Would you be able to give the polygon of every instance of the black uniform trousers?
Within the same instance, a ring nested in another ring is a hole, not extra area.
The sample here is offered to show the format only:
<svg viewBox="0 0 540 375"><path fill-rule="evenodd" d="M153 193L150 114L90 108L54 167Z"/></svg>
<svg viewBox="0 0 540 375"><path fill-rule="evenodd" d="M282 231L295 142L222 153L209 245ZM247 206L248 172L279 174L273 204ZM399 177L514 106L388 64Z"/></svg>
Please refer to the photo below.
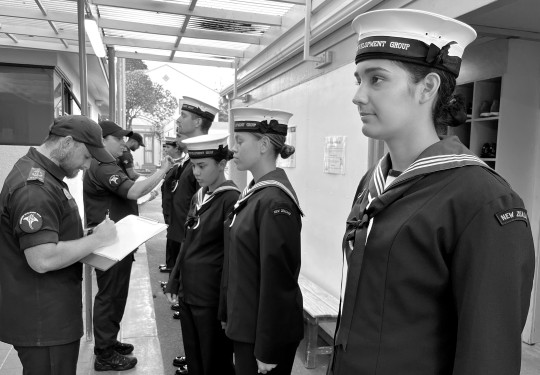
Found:
<svg viewBox="0 0 540 375"><path fill-rule="evenodd" d="M180 309L180 318L184 348L188 369L190 375L213 375L217 374L228 375L234 375L233 354L232 342L226 336L217 317L218 306L212 307L190 305L179 299Z"/></svg>
<svg viewBox="0 0 540 375"><path fill-rule="evenodd" d="M167 239L166 244L166 264L167 268L173 269L175 265L180 249L181 245L181 243L170 239Z"/></svg>
<svg viewBox="0 0 540 375"><path fill-rule="evenodd" d="M95 344L94 351L96 355L103 354L108 355L117 341L117 337L127 301L130 277L134 256L130 254L106 271L101 271L96 269L96 274L98 289L94 302L93 317Z"/></svg>
<svg viewBox="0 0 540 375"><path fill-rule="evenodd" d="M20 360L23 366L23 375L74 375L77 371L77 365L79 352L80 340L78 340L68 344L51 346L33 346L29 347L23 346L16 346L14 347L18 354Z"/></svg>
<svg viewBox="0 0 540 375"><path fill-rule="evenodd" d="M258 367L254 353L255 349L255 345L252 343L246 343L235 341L233 343L234 348L235 366L236 375L258 375ZM276 367L270 371L267 372L268 375L290 375L292 370L297 348L299 343L283 345L281 350L282 358ZM189 372L191 370L188 365Z"/></svg>

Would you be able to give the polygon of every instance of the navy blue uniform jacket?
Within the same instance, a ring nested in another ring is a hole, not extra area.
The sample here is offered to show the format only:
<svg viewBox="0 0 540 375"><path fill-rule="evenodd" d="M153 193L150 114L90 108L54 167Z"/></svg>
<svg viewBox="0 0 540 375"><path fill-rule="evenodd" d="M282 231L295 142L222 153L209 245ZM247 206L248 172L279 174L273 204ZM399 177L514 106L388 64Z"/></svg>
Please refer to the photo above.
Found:
<svg viewBox="0 0 540 375"><path fill-rule="evenodd" d="M520 375L521 333L527 317L534 270L534 252L532 235L523 201L498 174L488 168L454 137L449 137L427 148L414 163L385 189L384 182L391 163L388 156L382 159L370 179L364 177L356 196L369 194L372 201L369 207L377 207L376 190L380 190L383 207L375 215L368 209L372 224L367 240L358 283L351 286L347 279L347 289L353 287L353 298L344 300L342 318L348 308L352 308L352 324L349 332L338 332L335 342L343 342L341 334L348 334L346 348L342 343L335 348L334 374L377 375ZM355 246L351 256L360 249Z"/></svg>
<svg viewBox="0 0 540 375"><path fill-rule="evenodd" d="M165 223L168 224L170 223L170 215L172 204L172 197L173 193L172 191L177 181L175 180L180 176L177 176L181 164L175 164L166 174L163 182L161 186L162 200L162 210L164 218Z"/></svg>
<svg viewBox="0 0 540 375"><path fill-rule="evenodd" d="M184 240L185 234L184 226L190 206L191 199L200 187L193 174L192 164L191 161L186 161L182 167L177 171L179 175L178 179L178 183L175 190L172 194L170 217L170 223L167 232L167 238L180 243Z"/></svg>
<svg viewBox="0 0 540 375"><path fill-rule="evenodd" d="M233 181L226 181L215 190L210 197L203 203L204 197L208 188L201 188L198 193L193 196L187 222L186 237L182 246L181 253L171 274L165 291L178 295L181 288L184 301L190 305L215 307L219 305L220 288L224 258L224 223L231 211L240 193Z"/></svg>
<svg viewBox="0 0 540 375"><path fill-rule="evenodd" d="M279 363L281 359L280 351L284 345L289 345L299 342L303 337L303 302L298 280L301 263L301 213L295 193L284 171L279 168L262 177L255 186L251 185L242 194L231 218L226 225L229 231L225 284L226 298L220 310L226 309L227 328L225 333L231 340L254 344L256 358L265 363ZM284 188L275 186L276 182Z"/></svg>

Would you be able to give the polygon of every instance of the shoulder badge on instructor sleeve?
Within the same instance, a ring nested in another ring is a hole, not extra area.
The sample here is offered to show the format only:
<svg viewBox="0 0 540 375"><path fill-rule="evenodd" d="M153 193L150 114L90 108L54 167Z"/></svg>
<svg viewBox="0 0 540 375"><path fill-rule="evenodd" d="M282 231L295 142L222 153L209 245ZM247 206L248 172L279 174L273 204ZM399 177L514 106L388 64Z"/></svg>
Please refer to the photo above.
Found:
<svg viewBox="0 0 540 375"><path fill-rule="evenodd" d="M19 225L22 231L26 233L33 233L37 231L42 228L43 222L42 218L40 214L36 212L31 211L25 213L21 216L19 221Z"/></svg>

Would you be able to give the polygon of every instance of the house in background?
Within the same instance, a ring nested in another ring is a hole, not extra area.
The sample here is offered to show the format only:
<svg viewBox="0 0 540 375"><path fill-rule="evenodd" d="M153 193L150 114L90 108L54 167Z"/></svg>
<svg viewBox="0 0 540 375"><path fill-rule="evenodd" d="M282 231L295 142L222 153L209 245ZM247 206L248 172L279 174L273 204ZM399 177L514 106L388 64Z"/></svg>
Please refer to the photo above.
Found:
<svg viewBox="0 0 540 375"><path fill-rule="evenodd" d="M145 119L135 118L132 123L132 131L141 134L145 147L141 147L136 151L132 153L134 160L134 169L144 174L154 171L160 163L161 159L161 142L157 134L155 133L153 125Z"/></svg>

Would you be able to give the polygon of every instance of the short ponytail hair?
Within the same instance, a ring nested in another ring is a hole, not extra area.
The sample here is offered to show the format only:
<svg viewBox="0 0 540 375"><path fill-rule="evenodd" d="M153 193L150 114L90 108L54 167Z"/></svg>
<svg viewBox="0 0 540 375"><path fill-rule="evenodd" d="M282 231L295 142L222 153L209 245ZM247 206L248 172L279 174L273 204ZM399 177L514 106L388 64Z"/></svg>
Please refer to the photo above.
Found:
<svg viewBox="0 0 540 375"><path fill-rule="evenodd" d="M265 136L268 138L272 146L273 146L276 157L280 155L283 159L287 159L295 153L295 147L287 144L285 144L286 136L278 134L270 133L262 134L264 133L251 133L259 139Z"/></svg>
<svg viewBox="0 0 540 375"><path fill-rule="evenodd" d="M466 109L463 97L453 94L456 86L456 76L449 72L443 70L422 65L394 60L393 62L404 69L408 72L413 82L417 83L430 73L434 73L439 75L441 81L432 115L436 130L439 135L447 133L447 126L454 127L465 123L466 119Z"/></svg>

